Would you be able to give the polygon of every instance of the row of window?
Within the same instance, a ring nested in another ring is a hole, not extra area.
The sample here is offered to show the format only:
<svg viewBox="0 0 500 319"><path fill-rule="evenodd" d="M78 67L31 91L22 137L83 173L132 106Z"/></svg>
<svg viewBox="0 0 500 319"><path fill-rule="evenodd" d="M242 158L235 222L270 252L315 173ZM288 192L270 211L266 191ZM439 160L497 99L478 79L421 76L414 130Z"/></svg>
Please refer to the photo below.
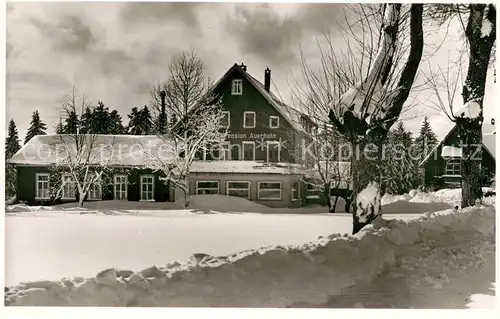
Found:
<svg viewBox="0 0 500 319"><path fill-rule="evenodd" d="M256 112L252 111L245 111L243 114L243 128L255 128L256 126ZM221 128L229 128L230 126L230 112L228 111L223 111L223 117L221 120L221 125L220 123ZM269 128L273 128L274 129L279 128L279 117L277 116L270 116L269 119Z"/></svg>
<svg viewBox="0 0 500 319"><path fill-rule="evenodd" d="M244 141L240 144L231 144L227 142L223 144L220 149L208 149L197 154L197 159L204 160L233 160L256 161L256 141ZM281 145L279 141L266 141L266 156L267 162L280 162L281 158Z"/></svg>
<svg viewBox="0 0 500 319"><path fill-rule="evenodd" d="M36 173L36 199L50 199L50 173ZM140 195L140 199L146 201L150 201L154 200L154 175L140 175L140 182L141 188ZM75 200L77 191L73 176L70 174L62 174L62 189L61 200ZM125 200L128 196L127 192L128 188L128 179L127 175L114 175L114 199L121 200ZM87 197L88 200L102 200L102 195L101 182L98 182L91 185Z"/></svg>
<svg viewBox="0 0 500 319"><path fill-rule="evenodd" d="M283 200L283 191L282 182L278 181L266 182L258 182L257 193L257 200ZM226 181L226 191L225 195L232 196L243 197L241 198L251 199L251 182L247 181ZM196 186L195 195L214 195L221 194L219 181L200 181L196 181ZM299 191L300 183L296 180L292 186L291 190L292 200L300 200L300 189Z"/></svg>

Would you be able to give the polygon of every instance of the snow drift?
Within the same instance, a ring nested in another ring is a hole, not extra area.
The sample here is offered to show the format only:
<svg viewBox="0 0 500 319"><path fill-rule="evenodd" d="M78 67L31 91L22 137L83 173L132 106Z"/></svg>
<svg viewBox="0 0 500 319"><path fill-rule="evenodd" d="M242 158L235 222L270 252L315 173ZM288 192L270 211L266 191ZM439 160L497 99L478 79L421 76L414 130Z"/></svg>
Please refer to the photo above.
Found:
<svg viewBox="0 0 500 319"><path fill-rule="evenodd" d="M467 208L461 212L444 211L406 222L399 220L386 221L378 230L370 225L354 236L336 234L299 247L276 247L245 251L228 256L217 257L196 253L188 264L173 263L163 268L153 266L138 272L116 269L103 270L93 278L64 278L59 281L37 281L6 288L5 305L46 306L164 306L187 307L199 306L252 307L285 307L297 302L324 304L329 295L337 294L343 289L364 280L368 280L380 273L386 266L394 264L397 258L405 256L410 251L406 247L430 236L463 231L477 233L489 237L494 236L494 206Z"/></svg>

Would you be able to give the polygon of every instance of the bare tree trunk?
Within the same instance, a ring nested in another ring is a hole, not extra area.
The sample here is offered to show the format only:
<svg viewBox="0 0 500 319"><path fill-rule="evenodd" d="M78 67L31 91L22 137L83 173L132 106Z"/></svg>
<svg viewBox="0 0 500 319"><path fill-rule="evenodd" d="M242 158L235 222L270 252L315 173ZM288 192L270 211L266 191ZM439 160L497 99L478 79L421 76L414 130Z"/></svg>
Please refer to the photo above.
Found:
<svg viewBox="0 0 500 319"><path fill-rule="evenodd" d="M467 75L462 93L464 105L472 102L478 104L481 111L479 115L474 118L458 116L456 122L462 144L463 154L461 162L462 188L462 208L475 205L476 200L480 200L482 197L481 185L482 131L483 114L482 114L487 72L490 60L492 48L496 39L496 10L494 4L470 4L470 13L466 29L466 34L469 45L469 63ZM491 31L487 34L483 34L484 31L483 24L489 22ZM479 152L476 152L479 147Z"/></svg>
<svg viewBox="0 0 500 319"><path fill-rule="evenodd" d="M370 141L358 142L352 146L354 159L351 162L351 176L353 183L353 189L351 206L350 210L353 217L353 227L352 234L359 232L365 226L369 224L378 216L382 214L380 203L380 188L381 184L380 165L382 157L382 146L385 140L385 136L379 136L377 141L374 139ZM370 198L360 198L359 196L369 185L374 183L378 189L377 193L370 194ZM367 199L371 202L369 204L365 203Z"/></svg>
<svg viewBox="0 0 500 319"><path fill-rule="evenodd" d="M335 200L333 204L333 208L331 212L334 213L335 213L336 209L336 207L338 200L339 196L337 196L339 195L335 196Z"/></svg>
<svg viewBox="0 0 500 319"><path fill-rule="evenodd" d="M332 205L330 197L330 183L325 183L323 189L323 197L324 197L327 204L328 210L330 212L334 212L335 208L335 206L332 207Z"/></svg>
<svg viewBox="0 0 500 319"><path fill-rule="evenodd" d="M79 207L83 207L84 200L85 198L85 194L82 194L80 193L78 201L78 205Z"/></svg>

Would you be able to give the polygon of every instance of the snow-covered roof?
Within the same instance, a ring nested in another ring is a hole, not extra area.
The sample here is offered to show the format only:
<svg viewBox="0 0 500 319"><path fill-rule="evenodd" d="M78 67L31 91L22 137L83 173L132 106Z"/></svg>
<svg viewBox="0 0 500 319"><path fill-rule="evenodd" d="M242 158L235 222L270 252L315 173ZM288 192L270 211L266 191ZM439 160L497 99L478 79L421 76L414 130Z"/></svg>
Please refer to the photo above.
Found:
<svg viewBox="0 0 500 319"><path fill-rule="evenodd" d="M36 166L61 165L67 162L66 154L69 153L71 160L94 165L135 166L143 166L146 161L150 160L150 155L155 155L165 157L173 156L173 149L171 144L167 143L164 139L154 135L79 135L82 139L81 145L86 145L87 148L79 148L83 151L77 151L76 144L76 139L74 135L39 135L34 137L19 150L9 161L9 163L20 165L31 165ZM88 157L90 160L82 159L78 160L78 157Z"/></svg>
<svg viewBox="0 0 500 319"><path fill-rule="evenodd" d="M217 87L222 81L226 79L229 74L235 69L237 69L259 92L276 110L296 131L301 132L305 132L305 130L302 126L300 120L302 115L307 117L307 115L294 108L287 105L283 102L275 95L271 92L268 92L263 84L247 72L241 68L238 64L234 64L214 85L213 87Z"/></svg>
<svg viewBox="0 0 500 319"><path fill-rule="evenodd" d="M462 149L458 147L452 146L443 146L441 153L441 157L446 158L452 157L456 157L461 158L462 156Z"/></svg>
<svg viewBox="0 0 500 319"><path fill-rule="evenodd" d="M281 163L268 163L253 161L194 161L191 166L191 173L237 173L260 174L280 174L284 175L293 174L304 174L305 170L303 167L297 164Z"/></svg>

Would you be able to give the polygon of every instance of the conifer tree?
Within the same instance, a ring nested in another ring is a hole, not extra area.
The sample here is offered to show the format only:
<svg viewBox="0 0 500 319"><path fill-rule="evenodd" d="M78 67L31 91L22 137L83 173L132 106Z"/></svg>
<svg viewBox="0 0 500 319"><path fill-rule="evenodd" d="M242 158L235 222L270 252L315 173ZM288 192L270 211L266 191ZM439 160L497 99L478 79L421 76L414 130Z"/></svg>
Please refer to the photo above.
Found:
<svg viewBox="0 0 500 319"><path fill-rule="evenodd" d="M12 118L9 122L8 127L8 133L6 139L6 147L5 152L6 159L8 159L14 155L20 148L18 132L16 125L13 119Z"/></svg>
<svg viewBox="0 0 500 319"><path fill-rule="evenodd" d="M61 118L55 128L55 133L58 134L64 134L64 126L62 120Z"/></svg>
<svg viewBox="0 0 500 319"><path fill-rule="evenodd" d="M15 122L12 118L8 125L8 133L6 139L5 152L6 160L12 157L20 148L18 133ZM8 198L16 194L16 177L17 173L13 165L6 163L5 176L5 193Z"/></svg>
<svg viewBox="0 0 500 319"><path fill-rule="evenodd" d="M75 111L70 110L66 119L65 120L65 124L64 124L62 133L67 134L76 134L79 123L78 117Z"/></svg>
<svg viewBox="0 0 500 319"><path fill-rule="evenodd" d="M137 107L132 108L132 112L128 115L129 121L128 129L128 133L134 135L148 135L154 133L153 122L152 117L148 107L144 106L140 111Z"/></svg>
<svg viewBox="0 0 500 319"><path fill-rule="evenodd" d="M35 110L32 115L32 120L31 118L30 126L28 130L25 138L24 143L25 144L32 138L37 135L46 135L45 131L47 128L46 124L41 121L40 116L38 110Z"/></svg>
<svg viewBox="0 0 500 319"><path fill-rule="evenodd" d="M419 151L421 155L421 160L423 160L429 153L438 143L438 140L436 135L432 129L429 121L427 116L425 116L420 129L419 135L416 139L415 142L418 146Z"/></svg>

